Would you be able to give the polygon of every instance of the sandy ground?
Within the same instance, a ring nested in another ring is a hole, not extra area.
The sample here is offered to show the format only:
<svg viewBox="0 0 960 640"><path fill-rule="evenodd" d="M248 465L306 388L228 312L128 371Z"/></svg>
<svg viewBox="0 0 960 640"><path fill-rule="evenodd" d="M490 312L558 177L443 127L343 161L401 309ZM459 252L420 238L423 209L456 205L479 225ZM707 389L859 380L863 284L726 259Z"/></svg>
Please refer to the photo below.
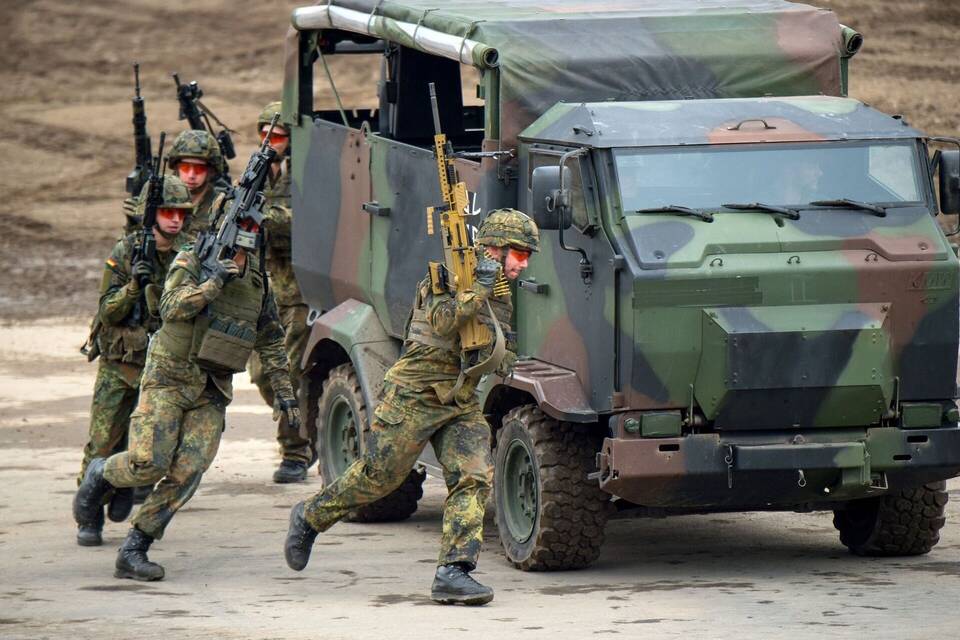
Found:
<svg viewBox="0 0 960 640"><path fill-rule="evenodd" d="M434 606L427 597L436 557L444 490L440 481L429 479L419 512L408 522L382 525L339 524L318 539L311 565L301 574L286 569L281 549L290 506L321 487L313 473L306 485L278 486L269 481L277 460L268 413L247 381L241 379L219 456L195 496L150 553L167 568L166 580L147 584L113 579L111 566L127 526L108 523L102 548L77 548L70 511L95 366L78 362L74 352L85 328L76 322L48 320L0 329L0 638L284 638L538 638L606 636L665 638L871 638L919 639L956 637L960 574L960 481L952 481L949 519L940 545L928 556L887 560L854 558L841 547L828 514L730 514L651 520L612 520L600 561L588 570L562 573L520 573L506 564L493 522L487 522L485 550L477 577L497 589L495 602L479 610Z"/></svg>

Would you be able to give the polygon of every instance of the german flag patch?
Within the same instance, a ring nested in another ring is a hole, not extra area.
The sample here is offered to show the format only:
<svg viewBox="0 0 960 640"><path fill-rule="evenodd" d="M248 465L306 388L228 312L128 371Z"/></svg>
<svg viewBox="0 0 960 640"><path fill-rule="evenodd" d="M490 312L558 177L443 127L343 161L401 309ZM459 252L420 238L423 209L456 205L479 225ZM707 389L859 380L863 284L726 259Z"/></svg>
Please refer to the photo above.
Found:
<svg viewBox="0 0 960 640"><path fill-rule="evenodd" d="M117 261L112 258L114 257L109 257L111 258L107 258L106 263L107 266L112 269L116 269L117 265L118 265Z"/></svg>

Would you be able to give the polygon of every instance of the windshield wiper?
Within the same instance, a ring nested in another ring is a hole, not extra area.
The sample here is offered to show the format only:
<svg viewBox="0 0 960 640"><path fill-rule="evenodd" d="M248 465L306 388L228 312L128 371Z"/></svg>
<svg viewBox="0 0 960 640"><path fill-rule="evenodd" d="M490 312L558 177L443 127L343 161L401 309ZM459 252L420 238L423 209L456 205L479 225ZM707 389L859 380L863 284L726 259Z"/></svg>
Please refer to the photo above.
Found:
<svg viewBox="0 0 960 640"><path fill-rule="evenodd" d="M763 212L775 213L786 217L792 220L800 220L800 215L797 210L785 207L767 204L758 202L752 203L734 203L721 205L725 208L736 210L755 210Z"/></svg>
<svg viewBox="0 0 960 640"><path fill-rule="evenodd" d="M824 207L839 207L867 211L878 217L886 217L887 213L887 207L881 205L865 202L844 198L838 199L813 201L809 203L811 206Z"/></svg>
<svg viewBox="0 0 960 640"><path fill-rule="evenodd" d="M689 216L694 217L707 222L713 222L714 218L712 214L702 211L678 205L666 205L662 206L635 210L635 213L670 213L678 215Z"/></svg>

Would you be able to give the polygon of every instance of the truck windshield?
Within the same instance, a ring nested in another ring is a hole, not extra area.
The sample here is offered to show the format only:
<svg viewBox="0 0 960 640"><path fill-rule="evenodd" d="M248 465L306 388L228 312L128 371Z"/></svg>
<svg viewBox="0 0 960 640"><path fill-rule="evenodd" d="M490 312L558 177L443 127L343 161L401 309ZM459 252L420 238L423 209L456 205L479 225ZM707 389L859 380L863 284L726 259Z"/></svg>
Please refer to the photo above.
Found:
<svg viewBox="0 0 960 640"><path fill-rule="evenodd" d="M816 201L846 199L872 203L916 202L924 200L918 167L916 146L910 141L901 142L880 141L857 143L726 145L680 149L619 149L614 152L624 212L629 215L638 210L669 206L680 206L695 209L718 209L724 203L757 202L796 207Z"/></svg>

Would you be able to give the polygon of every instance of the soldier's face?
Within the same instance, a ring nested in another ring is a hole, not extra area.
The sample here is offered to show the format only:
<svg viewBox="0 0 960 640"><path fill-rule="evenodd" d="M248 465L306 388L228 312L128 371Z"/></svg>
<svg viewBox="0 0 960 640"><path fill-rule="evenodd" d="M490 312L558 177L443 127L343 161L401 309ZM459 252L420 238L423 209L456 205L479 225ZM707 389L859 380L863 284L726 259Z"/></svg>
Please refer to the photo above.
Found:
<svg viewBox="0 0 960 640"><path fill-rule="evenodd" d="M506 250L506 258L504 262L504 274L510 280L516 280L527 267L531 252L525 249L511 247Z"/></svg>
<svg viewBox="0 0 960 640"><path fill-rule="evenodd" d="M192 194L199 193L206 187L210 173L208 164L199 158L183 158L177 164L176 168L178 176L184 183Z"/></svg>
<svg viewBox="0 0 960 640"><path fill-rule="evenodd" d="M166 234L171 236L177 234L181 231L186 215L186 210L176 208L158 207L156 217L156 227Z"/></svg>
<svg viewBox="0 0 960 640"><path fill-rule="evenodd" d="M282 158L288 149L290 141L289 132L285 129L279 126L275 126L269 140L269 145L276 150L278 158ZM261 142L265 139L267 134L270 129L270 125L264 125L259 134Z"/></svg>

